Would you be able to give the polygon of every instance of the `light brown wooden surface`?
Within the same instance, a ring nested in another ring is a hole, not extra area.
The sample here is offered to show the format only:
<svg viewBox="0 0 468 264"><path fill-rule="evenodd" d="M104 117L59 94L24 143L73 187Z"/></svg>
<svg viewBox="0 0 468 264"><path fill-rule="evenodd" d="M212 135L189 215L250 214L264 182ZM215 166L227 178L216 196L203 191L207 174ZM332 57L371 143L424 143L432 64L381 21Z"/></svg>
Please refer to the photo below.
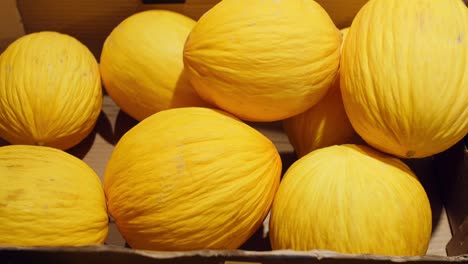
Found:
<svg viewBox="0 0 468 264"><path fill-rule="evenodd" d="M106 165L111 155L115 144L126 131L138 123L121 111L115 104L109 96L105 96L102 113L100 117L93 133L80 144L69 151L71 153L81 158L96 171L97 174L103 179ZM451 237L450 227L445 212L440 204L437 193L429 193L434 201L434 208L440 208L433 211L436 212L433 236L427 254L445 256L446 254L445 247ZM294 159L293 149L283 131L280 123L276 122L274 123L249 123L273 141L284 159L286 168ZM107 241L108 244L124 246L125 242L119 233L114 223L110 223L110 232ZM434 185L428 184L429 191L437 189ZM416 166L418 171L424 171L425 167L421 169L417 166L425 166L424 164Z"/></svg>

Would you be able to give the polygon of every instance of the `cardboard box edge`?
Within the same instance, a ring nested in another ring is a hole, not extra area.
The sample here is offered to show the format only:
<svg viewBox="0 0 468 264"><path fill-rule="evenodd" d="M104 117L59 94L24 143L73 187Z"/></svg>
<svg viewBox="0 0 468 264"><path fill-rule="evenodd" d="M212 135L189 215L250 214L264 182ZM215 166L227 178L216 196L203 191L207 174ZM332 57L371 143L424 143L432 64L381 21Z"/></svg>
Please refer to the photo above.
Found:
<svg viewBox="0 0 468 264"><path fill-rule="evenodd" d="M3 9L2 13L12 13L11 16L2 17L2 20L7 19L6 26L10 27L9 28L9 34L0 36L0 53L8 47L13 41L22 36L25 35L24 25L22 21L22 17L17 6L16 0L11 0L7 1L1 1L0 5ZM5 33L4 31L0 30L1 32Z"/></svg>
<svg viewBox="0 0 468 264"><path fill-rule="evenodd" d="M76 254L81 254L86 253L97 256L104 257L106 253L117 253L121 255L140 257L158 260L176 260L182 258L195 258L223 260L227 261L231 260L251 262L254 261L267 261L277 259L281 259L293 261L298 259L314 261L331 260L331 259L343 261L350 260L360 260L364 261L398 263L412 262L453 263L468 262L468 254L447 257L427 255L423 256L404 256L398 257L367 254L344 254L331 251L320 250L304 251L283 250L263 251L227 250L207 250L185 251L160 251L138 250L108 245L93 245L95 246L61 247L26 247L0 246L0 259L7 253L32 254L63 254L71 257Z"/></svg>

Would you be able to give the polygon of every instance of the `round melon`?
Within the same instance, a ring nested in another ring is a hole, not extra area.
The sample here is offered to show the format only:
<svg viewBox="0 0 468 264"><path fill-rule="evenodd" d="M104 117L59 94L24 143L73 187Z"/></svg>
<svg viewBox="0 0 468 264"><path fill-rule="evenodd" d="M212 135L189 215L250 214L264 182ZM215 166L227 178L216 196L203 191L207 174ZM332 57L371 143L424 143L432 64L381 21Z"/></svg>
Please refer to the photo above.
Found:
<svg viewBox="0 0 468 264"><path fill-rule="evenodd" d="M245 1L225 0L220 2L202 16L191 32L185 45L183 56L188 78L201 97L212 104L244 120L253 121L278 121L303 112L318 102L326 93L338 71L340 53L341 35L326 11L313 0L267 1Z"/></svg>
<svg viewBox="0 0 468 264"><path fill-rule="evenodd" d="M140 121L150 115L165 109L186 106L202 106L206 105L192 88L185 75L182 57L184 44L188 35L195 24L194 20L176 12L165 10L149 10L136 13L127 18L117 25L106 39L103 46L100 61L100 68L104 86L108 94L122 110L135 119Z"/></svg>
<svg viewBox="0 0 468 264"><path fill-rule="evenodd" d="M101 182L95 172L83 161L63 151L53 148L43 146L21 145L0 146L0 201L0 245L5 246L79 246L99 244L104 244L108 231L108 219L105 197Z"/></svg>
<svg viewBox="0 0 468 264"><path fill-rule="evenodd" d="M346 144L331 146L316 150L299 159L286 172L275 197L270 216L270 238L273 249L311 250L327 250L341 253L391 255L403 256L422 255L426 253L431 236L432 224L431 207L425 191L415 175L403 162L396 158L363 145Z"/></svg>
<svg viewBox="0 0 468 264"><path fill-rule="evenodd" d="M26 35L17 39L0 55L0 136L12 144L22 144L48 146L64 150L76 145L89 135L94 127L101 110L102 102L102 89L98 63L89 49L72 36L52 31L43 31Z"/></svg>
<svg viewBox="0 0 468 264"><path fill-rule="evenodd" d="M367 143L380 150L402 158L421 158L439 153L447 149L463 138L468 132L468 10L461 0L448 1L444 0L393 1L379 0L371 0L362 8L354 19L343 47L340 73L343 102L350 121L357 132Z"/></svg>
<svg viewBox="0 0 468 264"><path fill-rule="evenodd" d="M110 213L113 217L120 232L131 247L137 249L182 251L208 249L236 249L246 241L261 225L269 210L279 183L282 165L278 152L272 142L261 133L230 115L219 110L197 107L188 107L161 111L140 122L121 138L112 154L105 171L104 186Z"/></svg>
<svg viewBox="0 0 468 264"><path fill-rule="evenodd" d="M354 130L347 116L343 105L339 83L340 83L338 76L329 89L326 96L315 105L304 112L284 120L282 123L285 131L291 144L294 148L297 155L301 157L314 150L328 146L349 143L357 143L361 141L360 138ZM344 39L349 28L341 29Z"/></svg>

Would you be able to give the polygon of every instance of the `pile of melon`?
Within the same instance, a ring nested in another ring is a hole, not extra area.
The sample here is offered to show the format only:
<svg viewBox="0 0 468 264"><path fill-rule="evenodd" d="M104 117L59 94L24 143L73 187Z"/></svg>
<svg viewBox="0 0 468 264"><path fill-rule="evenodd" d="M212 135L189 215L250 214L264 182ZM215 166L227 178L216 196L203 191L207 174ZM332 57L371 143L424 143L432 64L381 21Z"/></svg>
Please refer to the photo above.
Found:
<svg viewBox="0 0 468 264"><path fill-rule="evenodd" d="M143 11L130 16L116 26L103 43L101 56L97 60L84 45L70 35L47 31L31 33L16 40L0 55L0 137L10 143L0 149L0 245L31 246L78 246L104 243L108 232L108 221L111 216L128 245L135 249L178 251L210 249L223 250L239 248L268 220L271 249L327 250L345 253L394 255L425 255L432 231L431 205L419 179L401 159L425 158L443 152L461 140L468 132L468 10L461 0L430 0L404 1L370 0L358 12L349 28L338 29L323 7L314 1L244 1L222 0L196 21L179 13L161 10ZM103 182L85 162L65 151L81 142L93 130L102 107L104 92L124 111L139 122L117 142L106 167ZM297 159L288 169L283 167L280 153L272 141L253 126L254 122L280 122L297 155Z"/></svg>

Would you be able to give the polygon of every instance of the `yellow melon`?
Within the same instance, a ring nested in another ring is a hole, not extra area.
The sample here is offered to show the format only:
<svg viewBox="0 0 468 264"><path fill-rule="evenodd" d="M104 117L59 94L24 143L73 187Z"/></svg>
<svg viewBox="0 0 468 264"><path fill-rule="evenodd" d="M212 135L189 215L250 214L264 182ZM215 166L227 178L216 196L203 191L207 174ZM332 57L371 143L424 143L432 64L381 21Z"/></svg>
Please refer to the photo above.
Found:
<svg viewBox="0 0 468 264"><path fill-rule="evenodd" d="M101 81L97 61L87 47L71 36L56 32L44 31L26 35L13 42L0 56L0 137L13 144L43 145L63 149L67 149L81 142L93 129L101 110L102 102L102 94Z"/></svg>
<svg viewBox="0 0 468 264"><path fill-rule="evenodd" d="M0 201L0 245L7 246L79 246L103 243L108 233L108 218L104 193L101 182L95 172L81 160L67 153L57 149L43 146L20 145L0 146Z"/></svg>
<svg viewBox="0 0 468 264"><path fill-rule="evenodd" d="M136 13L127 18L114 28L104 43L100 60L101 73L105 89L112 98L121 109L135 119L141 120L156 112L167 109L184 106L202 106L206 105L192 88L184 73L182 55L184 44L189 33L195 24L194 20L176 12L165 10L149 10Z"/></svg>
<svg viewBox="0 0 468 264"><path fill-rule="evenodd" d="M273 249L311 250L320 249L353 254L407 255L422 255L426 253L431 236L432 221L430 204L424 189L412 171L400 160L389 155L384 154L366 146L348 144L327 147L313 151L295 162L284 175L273 204L270 221L270 238Z"/></svg>
<svg viewBox="0 0 468 264"><path fill-rule="evenodd" d="M239 247L258 229L269 210L280 179L281 169L281 160L273 143L258 131L228 114L218 110L198 107L188 107L161 111L143 120L123 136L116 146L106 167L104 179L104 186L110 213L113 217L120 232L131 247L138 249L165 250L233 249Z"/></svg>
<svg viewBox="0 0 468 264"><path fill-rule="evenodd" d="M301 157L316 149L337 144L354 143L360 143L361 139L354 130L347 116L343 104L339 84L339 77L337 77L330 88L326 96L315 105L304 112L287 119L283 120L283 126L290 142L294 148L297 155ZM341 29L344 39L349 28Z"/></svg>
<svg viewBox="0 0 468 264"><path fill-rule="evenodd" d="M231 113L244 120L253 121L278 121L303 112L318 102L326 93L338 71L341 40L341 34L323 8L313 0L267 1L225 0L220 2L202 16L191 32L184 47L184 62L189 80L202 98L224 110Z"/></svg>
<svg viewBox="0 0 468 264"><path fill-rule="evenodd" d="M359 143L362 141L359 136L354 130L346 114L341 97L339 82L338 78L330 89L326 96L318 103L306 111L300 114L287 119L283 121L283 126L287 136L298 157L302 157L312 151L317 149L334 145L350 143Z"/></svg>
<svg viewBox="0 0 468 264"><path fill-rule="evenodd" d="M461 0L426 0L404 1L371 0L359 11L352 24L344 44L340 71L342 96L346 111L354 128L367 143L380 150L403 158L418 158L430 156L445 150L463 138L468 131L468 10Z"/></svg>

